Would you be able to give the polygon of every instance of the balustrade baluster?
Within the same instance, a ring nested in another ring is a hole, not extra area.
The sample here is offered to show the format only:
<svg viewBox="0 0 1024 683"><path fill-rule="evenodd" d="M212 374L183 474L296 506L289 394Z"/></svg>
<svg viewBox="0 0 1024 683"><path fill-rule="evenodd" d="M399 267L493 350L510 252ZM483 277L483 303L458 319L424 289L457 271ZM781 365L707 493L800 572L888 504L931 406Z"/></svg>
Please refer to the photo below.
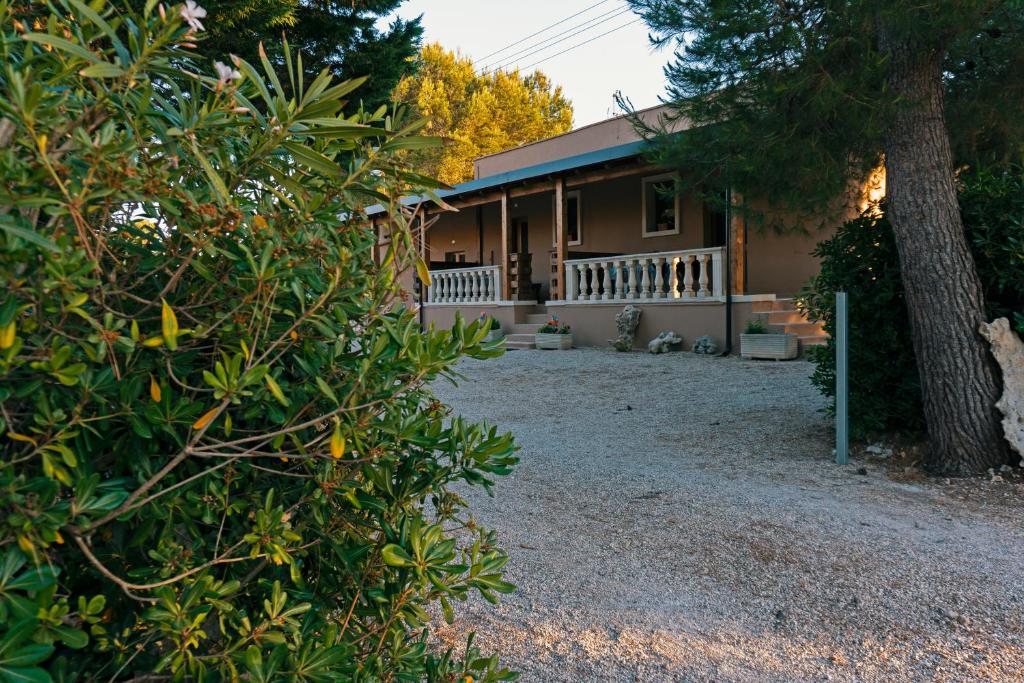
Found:
<svg viewBox="0 0 1024 683"><path fill-rule="evenodd" d="M664 290L664 284L663 265L665 261L664 257L658 256L653 259L655 269L654 288L653 297L659 299L665 297Z"/></svg>
<svg viewBox="0 0 1024 683"><path fill-rule="evenodd" d="M711 275L713 280L712 288L714 297L719 297L723 296L723 281L722 258L722 253L719 249L712 254L712 271Z"/></svg>
<svg viewBox="0 0 1024 683"><path fill-rule="evenodd" d="M587 264L582 262L579 266L579 300L587 300Z"/></svg>
<svg viewBox="0 0 1024 683"><path fill-rule="evenodd" d="M683 279L683 298L694 298L693 281L693 273L692 266L694 258L692 254L688 254L683 257L684 270Z"/></svg>
<svg viewBox="0 0 1024 683"><path fill-rule="evenodd" d="M708 296L709 291L707 286L708 284L708 272L709 254L705 253L699 255L700 269L699 284L698 297L702 298Z"/></svg>
<svg viewBox="0 0 1024 683"><path fill-rule="evenodd" d="M645 299L651 297L651 279L648 265L652 259L646 257L639 259L641 269L640 290L640 298Z"/></svg>

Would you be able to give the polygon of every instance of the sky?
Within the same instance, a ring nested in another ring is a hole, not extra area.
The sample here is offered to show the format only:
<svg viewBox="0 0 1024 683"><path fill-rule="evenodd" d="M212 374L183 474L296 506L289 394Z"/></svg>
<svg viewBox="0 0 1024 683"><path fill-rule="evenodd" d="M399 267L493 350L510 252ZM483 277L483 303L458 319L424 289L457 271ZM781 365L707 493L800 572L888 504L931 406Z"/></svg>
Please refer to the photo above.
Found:
<svg viewBox="0 0 1024 683"><path fill-rule="evenodd" d="M534 64L561 87L574 106L574 128L596 122L620 113L614 108L613 93L619 89L638 109L655 105L664 90L663 66L672 57L668 51L655 51L649 44L646 27L626 6L623 0L549 0L406 0L397 12L398 17L411 18L423 14L424 42L438 42L448 49L458 49L482 69L500 65L532 72Z"/></svg>

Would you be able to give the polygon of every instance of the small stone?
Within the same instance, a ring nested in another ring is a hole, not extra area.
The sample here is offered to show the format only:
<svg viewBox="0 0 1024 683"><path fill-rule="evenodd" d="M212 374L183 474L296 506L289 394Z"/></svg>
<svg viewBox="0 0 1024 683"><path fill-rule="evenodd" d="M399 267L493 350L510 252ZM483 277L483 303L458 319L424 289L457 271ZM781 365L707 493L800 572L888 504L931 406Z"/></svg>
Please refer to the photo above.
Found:
<svg viewBox="0 0 1024 683"><path fill-rule="evenodd" d="M995 405L1003 414L1004 418L1002 422L1005 437L1011 448L1024 456L1024 343L1016 333L1012 330L1008 318L997 318L991 323L982 323L979 329L980 333L990 344L992 354L1002 371L1003 394Z"/></svg>
<svg viewBox="0 0 1024 683"><path fill-rule="evenodd" d="M861 467L857 469L857 474L860 475L865 476L869 473L868 472L867 468L863 467Z"/></svg>
<svg viewBox="0 0 1024 683"><path fill-rule="evenodd" d="M718 345L710 335L704 335L697 338L694 342L691 348L692 352L696 354L709 355L713 355L718 352Z"/></svg>
<svg viewBox="0 0 1024 683"><path fill-rule="evenodd" d="M671 331L662 331L659 335L649 342L648 347L649 352L653 354L659 354L668 352L674 347L682 344L683 338Z"/></svg>

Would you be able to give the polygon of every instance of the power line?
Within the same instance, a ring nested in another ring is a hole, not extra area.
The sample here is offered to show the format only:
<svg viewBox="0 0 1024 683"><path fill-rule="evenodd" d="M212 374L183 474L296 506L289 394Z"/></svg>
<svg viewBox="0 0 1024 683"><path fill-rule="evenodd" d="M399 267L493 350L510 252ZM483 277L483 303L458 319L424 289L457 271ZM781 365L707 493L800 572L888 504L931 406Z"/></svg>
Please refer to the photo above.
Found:
<svg viewBox="0 0 1024 683"><path fill-rule="evenodd" d="M551 29L592 9L610 1L611 0L600 0L600 1L581 10L567 17L543 28L521 39L514 41L498 50L486 55L479 60L482 61L502 52Z"/></svg>
<svg viewBox="0 0 1024 683"><path fill-rule="evenodd" d="M520 68L522 71L526 71L544 62L580 47L628 26L639 22L642 18L638 18L624 24L572 46L554 54L543 58L525 67Z"/></svg>
<svg viewBox="0 0 1024 683"><path fill-rule="evenodd" d="M630 11L628 7L623 8L617 8L576 25L558 34L551 36L509 55L502 57L496 65L482 68L479 75L485 75L501 69L515 62L552 47L584 32L588 31Z"/></svg>

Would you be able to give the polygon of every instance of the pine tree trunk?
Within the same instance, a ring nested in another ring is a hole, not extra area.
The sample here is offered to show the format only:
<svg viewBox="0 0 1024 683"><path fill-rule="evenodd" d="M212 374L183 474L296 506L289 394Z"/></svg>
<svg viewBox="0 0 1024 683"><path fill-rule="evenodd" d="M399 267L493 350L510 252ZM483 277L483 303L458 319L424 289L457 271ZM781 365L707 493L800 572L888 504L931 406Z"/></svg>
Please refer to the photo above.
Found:
<svg viewBox="0 0 1024 683"><path fill-rule="evenodd" d="M889 87L904 101L886 134L885 155L888 214L897 241L911 333L921 382L923 406L928 435L930 469L943 474L979 473L1007 462L1008 453L995 405L1002 384L986 345L977 329L985 317L981 284L966 239L957 201L952 155L943 110L941 55L936 51L921 51L883 35L881 42L889 57Z"/></svg>

